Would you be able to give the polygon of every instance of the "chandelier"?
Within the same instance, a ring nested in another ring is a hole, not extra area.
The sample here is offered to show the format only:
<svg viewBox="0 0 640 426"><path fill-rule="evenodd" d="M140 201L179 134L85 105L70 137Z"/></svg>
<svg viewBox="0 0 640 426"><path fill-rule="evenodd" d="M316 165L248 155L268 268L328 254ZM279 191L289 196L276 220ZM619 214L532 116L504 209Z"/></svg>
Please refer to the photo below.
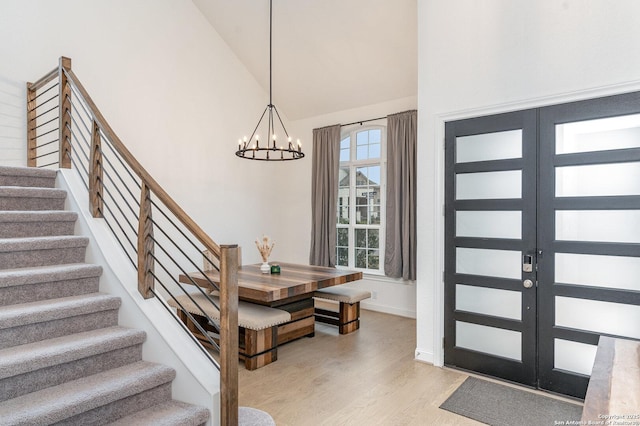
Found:
<svg viewBox="0 0 640 426"><path fill-rule="evenodd" d="M268 161L283 161L300 159L304 157L301 147L301 143L299 139L294 144L285 127L276 107L272 101L272 0L269 0L269 13L269 103L264 110L253 132L249 138L245 137L238 140L238 149L235 156L246 159ZM258 132L266 116L266 137L262 140ZM284 133L284 137L281 133L279 140L275 126L278 122Z"/></svg>

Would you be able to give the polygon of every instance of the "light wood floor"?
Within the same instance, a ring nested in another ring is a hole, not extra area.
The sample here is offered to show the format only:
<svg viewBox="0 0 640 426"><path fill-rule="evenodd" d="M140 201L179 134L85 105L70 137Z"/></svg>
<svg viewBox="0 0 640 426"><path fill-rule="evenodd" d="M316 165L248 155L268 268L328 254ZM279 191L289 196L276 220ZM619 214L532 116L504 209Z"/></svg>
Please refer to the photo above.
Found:
<svg viewBox="0 0 640 426"><path fill-rule="evenodd" d="M241 366L239 376L239 405L261 409L271 414L278 426L335 425L480 425L480 423L437 408L465 380L466 374L436 367L413 360L416 346L415 320L363 310L361 316L361 329L354 333L340 336L336 327L316 323L316 335L312 338L304 338L278 347L278 361L255 371L247 371Z"/></svg>

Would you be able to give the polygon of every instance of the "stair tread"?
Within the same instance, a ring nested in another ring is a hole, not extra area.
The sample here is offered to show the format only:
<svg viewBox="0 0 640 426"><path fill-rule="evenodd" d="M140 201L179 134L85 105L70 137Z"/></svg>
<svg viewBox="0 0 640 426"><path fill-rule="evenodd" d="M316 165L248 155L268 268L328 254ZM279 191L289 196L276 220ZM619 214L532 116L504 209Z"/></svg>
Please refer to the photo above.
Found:
<svg viewBox="0 0 640 426"><path fill-rule="evenodd" d="M175 370L160 364L139 361L135 363L44 389L9 400L0 402L0 418L7 424L48 424L55 423L93 409L145 391L170 382L175 378Z"/></svg>
<svg viewBox="0 0 640 426"><path fill-rule="evenodd" d="M0 307L0 329L3 329L65 318L107 310L118 309L121 303L121 298L102 293L90 293L90 294L38 301Z"/></svg>
<svg viewBox="0 0 640 426"><path fill-rule="evenodd" d="M94 264L80 263L71 263L73 264L50 265L0 270L0 288L64 280L97 277L101 275L102 271L102 267Z"/></svg>
<svg viewBox="0 0 640 426"><path fill-rule="evenodd" d="M0 238L0 252L5 252L22 251L44 249L52 249L76 247L86 247L90 241L86 236L71 236L55 236L33 237L9 238Z"/></svg>
<svg viewBox="0 0 640 426"><path fill-rule="evenodd" d="M186 426L203 424L209 419L210 413L206 408L174 400L154 406L125 417L108 424L111 426L128 426L132 425L141 426L168 426L179 425Z"/></svg>
<svg viewBox="0 0 640 426"><path fill-rule="evenodd" d="M26 167L0 166L0 175L7 176L37 177L54 179L57 173L56 170L46 169L42 168Z"/></svg>
<svg viewBox="0 0 640 426"><path fill-rule="evenodd" d="M66 198L67 194L65 190L54 188L28 187L16 186L0 186L0 197L6 197L21 198L25 197L36 198L53 198L62 199Z"/></svg>
<svg viewBox="0 0 640 426"><path fill-rule="evenodd" d="M69 211L52 210L32 211L0 211L0 222L39 222L43 221L47 222L60 221L73 221L77 220L77 213Z"/></svg>
<svg viewBox="0 0 640 426"><path fill-rule="evenodd" d="M143 343L146 338L146 333L140 330L117 326L84 332L12 347L0 351L0 379L15 376L40 369L65 363L134 345Z"/></svg>

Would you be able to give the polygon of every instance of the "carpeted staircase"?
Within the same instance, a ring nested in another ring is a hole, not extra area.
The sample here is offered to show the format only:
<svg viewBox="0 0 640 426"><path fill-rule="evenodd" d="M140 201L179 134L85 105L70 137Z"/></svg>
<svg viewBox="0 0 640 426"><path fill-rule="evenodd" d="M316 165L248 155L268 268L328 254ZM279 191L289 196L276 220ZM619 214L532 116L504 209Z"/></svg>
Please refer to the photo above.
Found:
<svg viewBox="0 0 640 426"><path fill-rule="evenodd" d="M118 326L119 298L99 292L100 266L84 263L88 238L73 235L76 213L63 211L66 193L54 187L56 172L44 169L0 167L0 425L99 425L103 424L134 425L202 425L210 418L207 409L172 400L171 384L176 372L167 366L142 361L142 345L146 337L145 332Z"/></svg>

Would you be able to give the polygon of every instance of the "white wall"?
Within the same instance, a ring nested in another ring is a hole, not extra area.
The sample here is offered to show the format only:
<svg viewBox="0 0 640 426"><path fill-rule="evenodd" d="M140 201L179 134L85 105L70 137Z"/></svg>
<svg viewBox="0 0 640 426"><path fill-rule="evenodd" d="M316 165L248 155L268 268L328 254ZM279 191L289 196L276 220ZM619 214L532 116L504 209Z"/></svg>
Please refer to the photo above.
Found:
<svg viewBox="0 0 640 426"><path fill-rule="evenodd" d="M269 208L268 191L264 190L275 168L256 162L243 161L234 156L238 138L252 129L268 100L267 96L190 0L29 0L3 0L0 6L0 76L12 82L34 81L56 66L61 55L72 57L72 67L115 131L142 164L204 229L217 242L250 245L271 220L269 215L251 215ZM258 261L257 251L247 250L246 261ZM10 154L4 149L0 153L0 164L7 164Z"/></svg>
<svg viewBox="0 0 640 426"><path fill-rule="evenodd" d="M419 122L418 179L418 268L417 297L418 332L417 347L418 359L442 363L441 338L442 334L443 194L443 125L447 120L531 107L640 89L640 56L636 54L640 41L640 26L636 25L640 12L640 2L633 0L563 0L460 0L453 2L446 0L418 0L419 35L419 82L418 105Z"/></svg>
<svg viewBox="0 0 640 426"><path fill-rule="evenodd" d="M26 91L24 82L7 78L0 75L0 156L1 160L0 164L12 166L26 166L26 152L25 148L26 140Z"/></svg>

